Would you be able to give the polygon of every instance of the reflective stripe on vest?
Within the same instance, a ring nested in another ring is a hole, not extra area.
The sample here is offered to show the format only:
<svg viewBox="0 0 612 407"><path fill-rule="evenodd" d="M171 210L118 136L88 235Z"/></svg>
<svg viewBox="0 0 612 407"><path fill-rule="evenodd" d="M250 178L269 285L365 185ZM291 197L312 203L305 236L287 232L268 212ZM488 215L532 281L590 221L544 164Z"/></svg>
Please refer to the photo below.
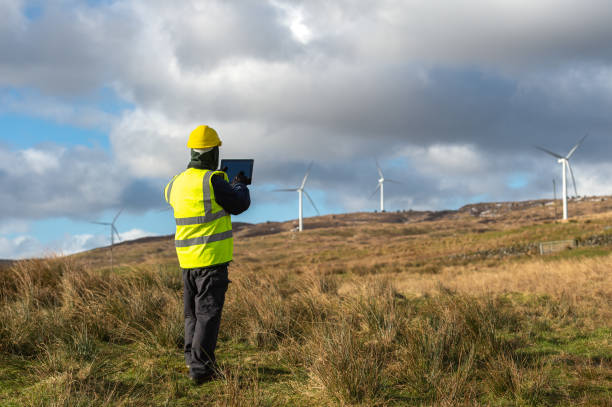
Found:
<svg viewBox="0 0 612 407"><path fill-rule="evenodd" d="M202 244L210 243L228 239L232 237L232 232L230 229L229 231L223 232L217 234L205 236L198 237L190 239L179 240L175 240L175 247L185 247Z"/></svg>
<svg viewBox="0 0 612 407"><path fill-rule="evenodd" d="M165 189L165 198L166 202L170 203L170 197L173 183L177 176L174 176Z"/></svg>
<svg viewBox="0 0 612 407"><path fill-rule="evenodd" d="M174 178L167 186L165 190L166 199L174 209L176 226L175 245L179 262L182 268L189 268L204 267L228 262L232 260L233 250L232 229L230 216L215 200L211 180L213 174L222 174L227 182L227 175L222 172L195 169L191 168L185 171Z"/></svg>

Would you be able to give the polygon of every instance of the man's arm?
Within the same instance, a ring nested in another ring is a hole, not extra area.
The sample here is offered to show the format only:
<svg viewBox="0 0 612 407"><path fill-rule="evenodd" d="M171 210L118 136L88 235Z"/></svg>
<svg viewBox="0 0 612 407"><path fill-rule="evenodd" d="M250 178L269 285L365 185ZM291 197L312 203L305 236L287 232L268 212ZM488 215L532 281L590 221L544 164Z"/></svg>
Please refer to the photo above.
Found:
<svg viewBox="0 0 612 407"><path fill-rule="evenodd" d="M225 211L233 215L237 215L247 210L250 205L250 194L246 185L240 182L228 183L221 175L217 174L213 176L211 181L217 203L225 209Z"/></svg>

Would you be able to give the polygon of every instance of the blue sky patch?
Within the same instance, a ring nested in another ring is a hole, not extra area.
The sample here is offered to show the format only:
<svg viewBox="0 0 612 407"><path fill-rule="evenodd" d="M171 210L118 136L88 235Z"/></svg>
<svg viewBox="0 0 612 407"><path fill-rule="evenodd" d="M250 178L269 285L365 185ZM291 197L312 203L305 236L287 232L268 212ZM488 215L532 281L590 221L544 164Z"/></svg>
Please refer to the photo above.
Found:
<svg viewBox="0 0 612 407"><path fill-rule="evenodd" d="M12 149L22 149L31 148L44 143L52 143L58 145L69 147L80 145L88 146L92 148L100 148L110 152L110 142L107 134L100 130L79 128L79 127L63 124L59 124L51 120L10 113L0 113L0 142Z"/></svg>
<svg viewBox="0 0 612 407"><path fill-rule="evenodd" d="M37 2L29 2L23 9L23 14L28 20L33 21L34 21L42 17L44 10L41 4Z"/></svg>
<svg viewBox="0 0 612 407"><path fill-rule="evenodd" d="M509 188L514 189L520 189L526 187L528 184L528 177L526 174L522 173L516 173L508 176L506 184Z"/></svg>

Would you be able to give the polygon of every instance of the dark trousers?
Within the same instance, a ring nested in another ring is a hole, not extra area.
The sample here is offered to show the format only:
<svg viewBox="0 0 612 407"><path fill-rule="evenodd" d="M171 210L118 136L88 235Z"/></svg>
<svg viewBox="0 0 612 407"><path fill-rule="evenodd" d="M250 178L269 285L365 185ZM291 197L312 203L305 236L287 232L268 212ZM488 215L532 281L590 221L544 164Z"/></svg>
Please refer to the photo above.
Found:
<svg viewBox="0 0 612 407"><path fill-rule="evenodd" d="M201 268L183 269L184 296L185 344L184 348L186 365L190 366L190 376L195 379L211 374L215 366L215 351L224 300L228 285L228 268L226 264Z"/></svg>

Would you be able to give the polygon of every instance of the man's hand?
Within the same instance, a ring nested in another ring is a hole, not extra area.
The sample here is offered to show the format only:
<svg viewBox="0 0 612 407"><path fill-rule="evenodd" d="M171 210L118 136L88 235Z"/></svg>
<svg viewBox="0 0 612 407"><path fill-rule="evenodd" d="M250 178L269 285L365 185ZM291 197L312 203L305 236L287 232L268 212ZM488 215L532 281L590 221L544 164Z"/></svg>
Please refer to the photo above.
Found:
<svg viewBox="0 0 612 407"><path fill-rule="evenodd" d="M243 171L240 171L238 175L235 176L232 182L232 184L239 183L247 184L248 183L248 179L244 173Z"/></svg>

